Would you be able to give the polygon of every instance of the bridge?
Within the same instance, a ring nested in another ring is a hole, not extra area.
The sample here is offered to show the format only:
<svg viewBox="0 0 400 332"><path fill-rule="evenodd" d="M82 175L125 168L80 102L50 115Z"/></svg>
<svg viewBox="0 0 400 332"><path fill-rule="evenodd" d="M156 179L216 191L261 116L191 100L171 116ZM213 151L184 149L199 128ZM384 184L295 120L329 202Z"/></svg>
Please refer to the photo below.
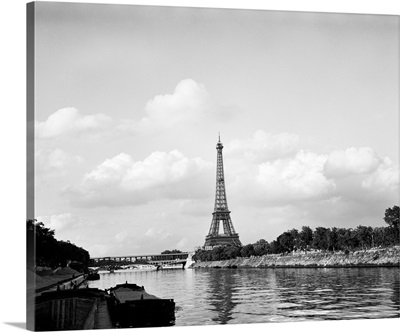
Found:
<svg viewBox="0 0 400 332"><path fill-rule="evenodd" d="M161 265L166 264L180 264L184 265L189 258L190 260L194 253L188 252L181 252L183 253L160 254L131 255L121 256L113 256L99 257L91 258L92 261L96 263L102 263L106 264L111 261L122 264L133 263L137 261L142 261L144 260L151 264Z"/></svg>

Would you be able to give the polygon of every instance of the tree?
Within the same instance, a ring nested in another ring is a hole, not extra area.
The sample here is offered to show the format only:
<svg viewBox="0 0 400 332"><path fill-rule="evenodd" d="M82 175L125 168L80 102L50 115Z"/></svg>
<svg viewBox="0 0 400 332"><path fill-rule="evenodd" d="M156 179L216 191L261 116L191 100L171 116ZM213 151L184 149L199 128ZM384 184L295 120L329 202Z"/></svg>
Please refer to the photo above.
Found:
<svg viewBox="0 0 400 332"><path fill-rule="evenodd" d="M337 248L338 250L342 250L349 249L349 242L348 244L349 234L350 233L349 229L343 228L338 228L340 229L336 229L337 243Z"/></svg>
<svg viewBox="0 0 400 332"><path fill-rule="evenodd" d="M241 247L236 246L232 245L229 245L224 248L225 249L225 253L226 259L233 259L239 257L240 257L240 255Z"/></svg>
<svg viewBox="0 0 400 332"><path fill-rule="evenodd" d="M388 232L387 236L389 237L389 240L392 245L399 244L400 242L400 232L399 211L399 206L393 206L395 207L386 209L385 214L384 221L389 225L388 228Z"/></svg>
<svg viewBox="0 0 400 332"><path fill-rule="evenodd" d="M166 250L160 253L163 254L171 254L178 253L182 253L182 251L175 249L171 250Z"/></svg>
<svg viewBox="0 0 400 332"><path fill-rule="evenodd" d="M376 227L373 229L373 233L372 235L374 244L372 245L378 247L389 246L390 244L390 231L388 228L390 227Z"/></svg>
<svg viewBox="0 0 400 332"><path fill-rule="evenodd" d="M297 249L296 250L301 248L301 242L298 230L297 229L293 229L288 232L291 234L293 241L293 247L292 251L293 250Z"/></svg>
<svg viewBox="0 0 400 332"><path fill-rule="evenodd" d="M395 207L386 209L385 214L384 221L391 227L398 228L400 227L399 218L399 206L393 206Z"/></svg>
<svg viewBox="0 0 400 332"><path fill-rule="evenodd" d="M278 240L274 240L270 243L271 251L272 254L277 254L285 252L285 248L283 247Z"/></svg>
<svg viewBox="0 0 400 332"><path fill-rule="evenodd" d="M338 229L335 227L331 228L333 229L327 229L326 233L327 247L328 250L335 251L335 250L339 249L338 242Z"/></svg>
<svg viewBox="0 0 400 332"><path fill-rule="evenodd" d="M300 243L300 247L301 249L305 249L310 246L312 245L313 237L313 233L312 229L308 226L303 226L301 231L299 234Z"/></svg>
<svg viewBox="0 0 400 332"><path fill-rule="evenodd" d="M249 244L242 247L240 253L242 258L243 257L249 257L255 254L254 248L252 244Z"/></svg>
<svg viewBox="0 0 400 332"><path fill-rule="evenodd" d="M222 246L217 246L213 248L211 252L212 252L211 256L213 261L216 261L225 259L224 251L224 247Z"/></svg>
<svg viewBox="0 0 400 332"><path fill-rule="evenodd" d="M284 249L285 251L289 251L289 252L293 251L298 239L298 231L295 229L294 229L285 232L278 236L277 240Z"/></svg>
<svg viewBox="0 0 400 332"><path fill-rule="evenodd" d="M209 255L210 251L207 251L200 248L198 248L193 256L193 260L198 261L209 261Z"/></svg>
<svg viewBox="0 0 400 332"><path fill-rule="evenodd" d="M323 227L317 227L314 232L313 235L313 246L318 249L325 250L328 248L327 239L326 232L327 234L328 229Z"/></svg>
<svg viewBox="0 0 400 332"><path fill-rule="evenodd" d="M270 251L270 246L268 242L266 240L262 239L253 244L254 252L254 253L256 256L260 256L268 254Z"/></svg>
<svg viewBox="0 0 400 332"><path fill-rule="evenodd" d="M56 257L57 249L57 241L54 237L55 231L48 228L46 228L42 222L39 222L35 219L28 219L26 224L27 230L27 238L28 248L33 251L34 258L32 257L35 263L31 262L28 263L43 266L56 266L58 262Z"/></svg>
<svg viewBox="0 0 400 332"><path fill-rule="evenodd" d="M356 228L355 233L357 240L358 238L359 245L360 245L365 249L369 247L372 247L373 237L373 231L372 227L362 226L360 225Z"/></svg>
<svg viewBox="0 0 400 332"><path fill-rule="evenodd" d="M31 269L35 264L38 266L46 266L50 267L65 266L68 261L74 261L82 263L84 267L88 266L90 258L89 253L85 250L76 246L68 241L59 241L54 238L55 231L45 227L43 223L39 222L35 219L28 219L26 225L27 229L27 248L32 251L28 257L28 265Z"/></svg>

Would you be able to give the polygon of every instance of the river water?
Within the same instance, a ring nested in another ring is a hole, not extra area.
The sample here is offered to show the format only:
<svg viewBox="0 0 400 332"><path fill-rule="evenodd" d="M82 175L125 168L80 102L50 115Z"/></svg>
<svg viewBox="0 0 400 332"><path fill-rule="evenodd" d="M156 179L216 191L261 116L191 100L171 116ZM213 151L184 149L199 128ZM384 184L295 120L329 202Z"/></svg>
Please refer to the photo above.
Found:
<svg viewBox="0 0 400 332"><path fill-rule="evenodd" d="M377 318L400 318L400 277L398 268L292 268L263 269L251 268L249 269L199 269L121 272L100 275L100 280L89 282L89 287L94 288L106 289L125 282L134 283L144 287L147 292L162 298L173 298L176 304L176 320L175 325L180 326L220 324L238 324L322 320Z"/></svg>

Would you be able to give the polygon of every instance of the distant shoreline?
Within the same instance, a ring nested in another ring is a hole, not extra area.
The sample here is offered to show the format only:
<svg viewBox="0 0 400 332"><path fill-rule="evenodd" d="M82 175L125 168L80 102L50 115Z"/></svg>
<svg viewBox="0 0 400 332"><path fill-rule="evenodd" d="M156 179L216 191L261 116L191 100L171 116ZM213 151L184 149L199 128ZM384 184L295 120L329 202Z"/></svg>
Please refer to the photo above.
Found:
<svg viewBox="0 0 400 332"><path fill-rule="evenodd" d="M332 253L328 252L291 253L286 255L276 254L248 257L240 257L233 259L216 261L198 262L194 263L190 268L327 268L362 267L400 267L400 246L389 248L382 248L363 250L346 253L341 251Z"/></svg>

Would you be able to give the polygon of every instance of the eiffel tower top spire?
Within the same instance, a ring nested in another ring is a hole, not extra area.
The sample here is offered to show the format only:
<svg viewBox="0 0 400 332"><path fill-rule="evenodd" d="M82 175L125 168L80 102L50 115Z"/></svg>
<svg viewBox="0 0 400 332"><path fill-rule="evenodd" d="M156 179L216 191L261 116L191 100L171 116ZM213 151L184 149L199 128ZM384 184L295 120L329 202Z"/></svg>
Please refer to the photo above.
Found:
<svg viewBox="0 0 400 332"><path fill-rule="evenodd" d="M224 174L223 161L222 153L223 145L220 140L220 133L219 136L219 140L216 147L217 151L217 165L216 184L216 188L215 201L214 212L219 211L228 211L228 207L226 194Z"/></svg>
<svg viewBox="0 0 400 332"><path fill-rule="evenodd" d="M219 149L223 149L223 145L220 140L220 133L218 133L218 142L216 147L217 151Z"/></svg>

